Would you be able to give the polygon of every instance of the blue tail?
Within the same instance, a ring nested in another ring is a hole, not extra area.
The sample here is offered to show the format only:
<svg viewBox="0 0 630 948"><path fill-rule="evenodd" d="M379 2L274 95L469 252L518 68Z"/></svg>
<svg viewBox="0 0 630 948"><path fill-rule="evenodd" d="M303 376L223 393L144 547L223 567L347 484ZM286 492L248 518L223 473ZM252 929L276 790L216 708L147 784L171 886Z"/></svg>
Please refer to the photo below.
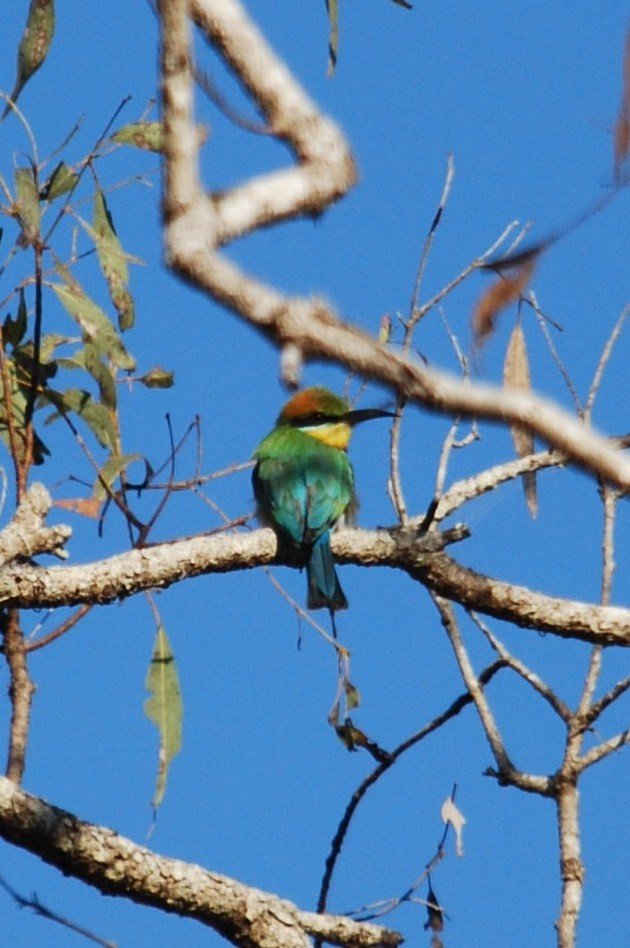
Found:
<svg viewBox="0 0 630 948"><path fill-rule="evenodd" d="M325 532L317 541L313 547L306 565L308 584L308 609L328 608L332 612L348 608L348 603L337 576L330 546L329 533Z"/></svg>

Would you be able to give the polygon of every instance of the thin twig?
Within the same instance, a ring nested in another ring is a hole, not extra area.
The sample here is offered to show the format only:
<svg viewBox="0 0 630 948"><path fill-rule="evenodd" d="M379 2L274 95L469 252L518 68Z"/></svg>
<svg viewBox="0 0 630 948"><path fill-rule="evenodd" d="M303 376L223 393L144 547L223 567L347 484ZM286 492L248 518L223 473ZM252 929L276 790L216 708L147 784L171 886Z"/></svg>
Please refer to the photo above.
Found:
<svg viewBox="0 0 630 948"><path fill-rule="evenodd" d="M0 884L13 899L20 908L30 908L38 915L63 926L104 948L117 948L117 942L102 939L87 929L54 912L43 905L35 894L30 898L21 895L0 876Z"/></svg>
<svg viewBox="0 0 630 948"><path fill-rule="evenodd" d="M590 421L591 416L594 405L606 368L615 345L622 331L627 318L630 314L630 303L623 309L605 345L599 360L588 395L584 411L584 418L586 422Z"/></svg>
<svg viewBox="0 0 630 948"><path fill-rule="evenodd" d="M25 652L30 653L43 648L62 636L76 626L80 620L84 618L93 608L93 604L86 603L77 608L68 619L63 622L48 634L34 641L30 641L25 644Z"/></svg>
<svg viewBox="0 0 630 948"><path fill-rule="evenodd" d="M491 631L478 614L471 610L469 613L472 619L489 642L492 647L506 664L529 684L552 708L566 724L571 718L572 714L570 709L545 681L530 669L519 659L512 655L503 644Z"/></svg>
<svg viewBox="0 0 630 948"><path fill-rule="evenodd" d="M592 748L578 759L578 772L581 772L609 756L616 751L629 744L630 744L630 728L614 736Z"/></svg>
<svg viewBox="0 0 630 948"><path fill-rule="evenodd" d="M549 331L547 324L547 317L541 312L536 295L531 289L524 298L530 305L534 311L535 315L548 347L553 360L564 380L572 399L577 414L582 417L583 411L580 399L566 367L560 356Z"/></svg>
<svg viewBox="0 0 630 948"><path fill-rule="evenodd" d="M630 675L615 684L609 691L596 702L592 704L587 713L587 726L590 726L601 714L630 688Z"/></svg>
<svg viewBox="0 0 630 948"><path fill-rule="evenodd" d="M395 763L404 753L456 716L466 707L471 704L473 700L469 692L465 692L457 697L448 708L417 732L408 738L392 751L388 760L381 763L364 779L354 792L344 813L331 844L331 848L326 862L318 899L318 912L325 911L332 878L343 844L353 817L361 801L368 791ZM479 679L480 685L486 685L505 664L501 661L495 661L481 672Z"/></svg>
<svg viewBox="0 0 630 948"><path fill-rule="evenodd" d="M43 246L47 246L54 231L61 220L66 214L73 196L83 177L87 169L92 163L95 157L99 147L107 135L119 114L130 100L132 96L126 96L119 104L87 156L77 174L77 177L64 202L47 231L42 241Z"/></svg>
<svg viewBox="0 0 630 948"><path fill-rule="evenodd" d="M407 353L412 343L413 332L417 324L422 317L418 308L419 298L425 272L437 229L441 220L451 191L455 170L453 154L449 152L447 156L447 166L445 179L441 196L432 222L424 242L419 262L410 303L409 320L406 327L405 338L403 349Z"/></svg>
<svg viewBox="0 0 630 948"><path fill-rule="evenodd" d="M145 544L152 529L163 511L171 496L172 492L172 485L175 476L176 454L171 421L168 411L166 414L166 420L170 444L170 466L169 479L166 488L155 509L151 517L140 531L135 546L140 547Z"/></svg>
<svg viewBox="0 0 630 948"><path fill-rule="evenodd" d="M501 244L518 225L518 221L513 221L508 225L497 239L484 253L469 264L454 278L441 289L430 299L419 308L415 316L416 322L422 319L432 308L438 304L468 277L476 270L481 268L486 260L496 251Z"/></svg>
<svg viewBox="0 0 630 948"><path fill-rule="evenodd" d="M166 482L151 482L143 486L128 485L128 489L144 491L155 490L164 490L170 486L171 492L176 492L187 491L204 485L212 481L243 471L250 470L255 464L255 460L245 462L236 463L218 471L203 475L196 473L190 478L182 481Z"/></svg>
<svg viewBox="0 0 630 948"><path fill-rule="evenodd" d="M263 567L263 570L272 586L285 600L295 612L299 620L305 622L331 646L333 647L338 654L344 653L345 655L349 655L347 649L343 646L333 637L327 633L323 627L316 622L310 614L293 598L276 578L268 567Z"/></svg>
<svg viewBox="0 0 630 948"><path fill-rule="evenodd" d="M528 774L518 770L511 762L497 724L480 682L474 671L460 632L452 604L437 594L429 593L437 609L455 655L463 680L473 699L484 731L497 765L497 771L487 770L487 775L496 777L500 784L513 785L525 791L547 796L553 795L553 784L549 777Z"/></svg>

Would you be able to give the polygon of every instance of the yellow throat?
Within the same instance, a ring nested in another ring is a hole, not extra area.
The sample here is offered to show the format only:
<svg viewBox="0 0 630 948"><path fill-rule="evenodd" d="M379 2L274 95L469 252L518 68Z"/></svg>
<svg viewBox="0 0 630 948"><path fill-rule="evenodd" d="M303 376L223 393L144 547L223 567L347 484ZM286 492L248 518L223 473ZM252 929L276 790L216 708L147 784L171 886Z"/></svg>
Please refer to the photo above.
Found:
<svg viewBox="0 0 630 948"><path fill-rule="evenodd" d="M331 447L342 450L346 449L349 443L352 431L351 426L345 422L340 422L336 423L329 423L317 426L300 428L301 431Z"/></svg>

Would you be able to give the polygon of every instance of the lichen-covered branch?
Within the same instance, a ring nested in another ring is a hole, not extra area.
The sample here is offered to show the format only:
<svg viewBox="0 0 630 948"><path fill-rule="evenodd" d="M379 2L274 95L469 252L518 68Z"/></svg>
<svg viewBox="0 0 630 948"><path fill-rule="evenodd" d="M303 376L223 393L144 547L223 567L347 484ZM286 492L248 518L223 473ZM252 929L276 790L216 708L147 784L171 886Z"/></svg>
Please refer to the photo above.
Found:
<svg viewBox="0 0 630 948"><path fill-rule="evenodd" d="M403 938L394 931L342 917L303 912L292 903L196 865L159 855L108 828L88 823L21 790L5 778L0 778L0 835L6 840L32 852L63 872L81 880L107 894L125 897L137 902L194 919L213 928L235 945L254 948L309 948L311 935L335 944L356 948L399 945Z"/></svg>
<svg viewBox="0 0 630 948"><path fill-rule="evenodd" d="M621 607L601 606L551 596L486 576L462 565L442 551L445 545L466 536L464 529L455 528L444 534L433 532L419 538L405 530L340 530L332 536L332 548L338 562L367 566L384 566L402 570L440 596L456 601L467 607L514 623L519 626L604 645L630 645L630 610ZM285 555L278 554L276 535L268 528L256 531L189 538L129 551L84 565L45 567L21 561L7 565L0 571L0 605L7 607L40 608L63 606L83 603L106 604L149 589L166 587L187 578L275 564L296 565Z"/></svg>
<svg viewBox="0 0 630 948"><path fill-rule="evenodd" d="M65 559L63 545L71 535L71 529L64 525L45 527L45 519L51 505L51 499L47 490L40 484L34 484L19 505L11 522L0 531L0 567L5 564L20 557L29 557L46 552L53 552Z"/></svg>

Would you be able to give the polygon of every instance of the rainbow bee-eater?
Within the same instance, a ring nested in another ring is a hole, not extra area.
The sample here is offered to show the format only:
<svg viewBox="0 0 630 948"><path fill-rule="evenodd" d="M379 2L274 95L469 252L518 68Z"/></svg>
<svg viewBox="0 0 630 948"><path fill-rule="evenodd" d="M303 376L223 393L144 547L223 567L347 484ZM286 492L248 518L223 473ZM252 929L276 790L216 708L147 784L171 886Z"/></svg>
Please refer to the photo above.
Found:
<svg viewBox="0 0 630 948"><path fill-rule="evenodd" d="M312 609L327 608L330 613L347 608L348 603L337 576L330 546L330 532L354 500L354 470L346 452L354 425L363 421L393 414L379 409L352 410L349 403L321 386L298 391L284 406L273 429L254 451L256 465L253 474L253 487L261 519L274 528L281 543L301 552L307 572L308 588L308 607Z"/></svg>

